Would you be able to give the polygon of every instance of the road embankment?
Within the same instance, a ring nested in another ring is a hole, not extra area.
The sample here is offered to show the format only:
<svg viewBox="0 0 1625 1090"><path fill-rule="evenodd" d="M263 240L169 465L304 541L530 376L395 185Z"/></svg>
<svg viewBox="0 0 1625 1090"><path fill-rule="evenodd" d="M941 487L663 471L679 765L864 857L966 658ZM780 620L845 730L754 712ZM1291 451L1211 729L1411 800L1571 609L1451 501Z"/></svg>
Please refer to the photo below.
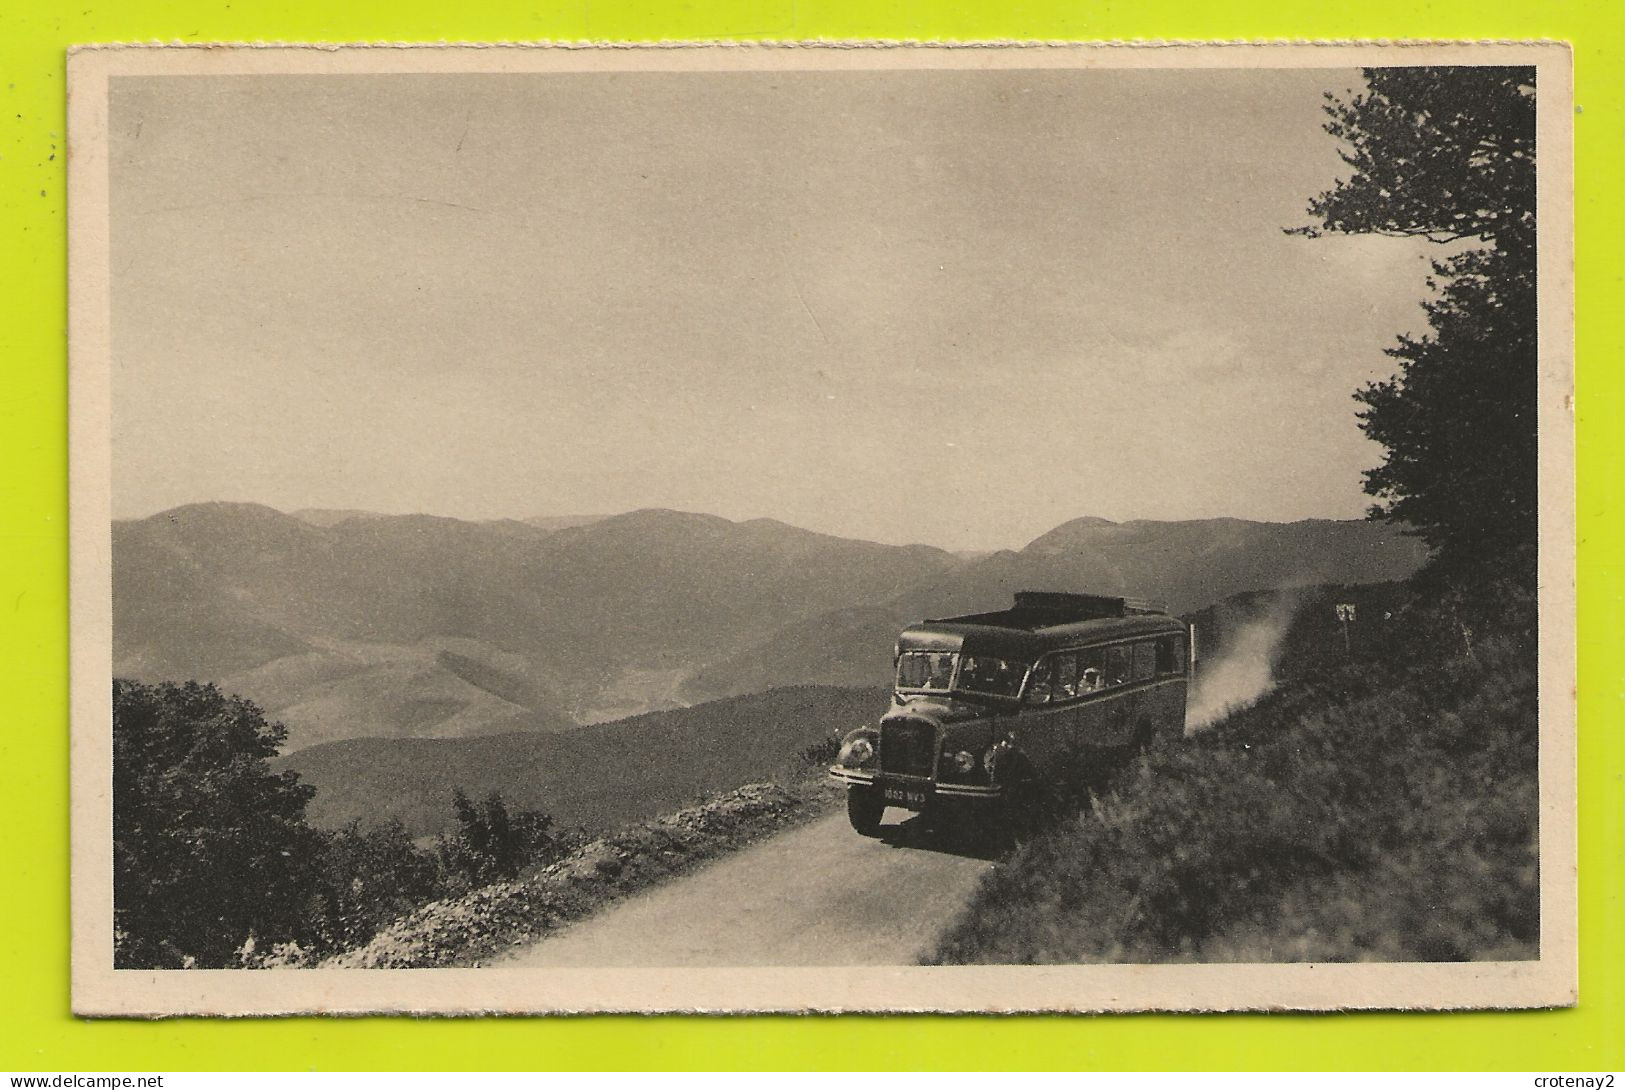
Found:
<svg viewBox="0 0 1625 1090"><path fill-rule="evenodd" d="M827 813L836 796L824 783L809 783L792 787L766 783L748 785L655 820L644 822L591 842L573 854L527 877L486 886L460 897L427 904L383 930L365 945L324 960L320 968L479 967L516 948L525 948L559 928L705 862Z"/></svg>

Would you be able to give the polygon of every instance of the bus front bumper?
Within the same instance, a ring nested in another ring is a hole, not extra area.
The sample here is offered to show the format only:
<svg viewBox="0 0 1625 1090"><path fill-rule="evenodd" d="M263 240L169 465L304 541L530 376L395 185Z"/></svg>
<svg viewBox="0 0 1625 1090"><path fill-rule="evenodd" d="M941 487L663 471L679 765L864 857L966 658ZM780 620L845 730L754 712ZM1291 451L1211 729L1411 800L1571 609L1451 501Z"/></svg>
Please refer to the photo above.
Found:
<svg viewBox="0 0 1625 1090"><path fill-rule="evenodd" d="M995 785L960 784L939 782L920 778L881 774L833 765L828 771L832 779L857 787L878 787L883 793L887 804L921 810L931 805L934 800L967 800L972 801L995 800L1002 796L1002 787Z"/></svg>

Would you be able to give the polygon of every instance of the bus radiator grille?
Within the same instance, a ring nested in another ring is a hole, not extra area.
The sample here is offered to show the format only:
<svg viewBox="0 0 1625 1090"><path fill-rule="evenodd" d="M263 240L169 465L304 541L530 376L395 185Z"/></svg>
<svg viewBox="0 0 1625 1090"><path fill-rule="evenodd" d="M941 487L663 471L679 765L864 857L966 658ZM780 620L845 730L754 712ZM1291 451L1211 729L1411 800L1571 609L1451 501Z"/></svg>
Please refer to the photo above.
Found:
<svg viewBox="0 0 1625 1090"><path fill-rule="evenodd" d="M933 771L935 748L935 731L932 724L914 719L882 723L879 754L881 772L929 778Z"/></svg>

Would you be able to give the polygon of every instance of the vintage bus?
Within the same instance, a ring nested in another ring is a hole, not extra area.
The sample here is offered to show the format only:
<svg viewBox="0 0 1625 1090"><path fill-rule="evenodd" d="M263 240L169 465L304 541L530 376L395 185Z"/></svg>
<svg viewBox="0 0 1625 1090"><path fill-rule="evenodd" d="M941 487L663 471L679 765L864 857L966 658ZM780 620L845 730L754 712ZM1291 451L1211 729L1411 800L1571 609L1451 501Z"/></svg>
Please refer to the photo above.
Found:
<svg viewBox="0 0 1625 1090"><path fill-rule="evenodd" d="M830 774L848 785L848 816L858 833L877 836L886 806L928 813L974 809L1007 821L1058 778L1076 775L1109 752L1145 747L1158 735L1182 736L1185 726L1187 683L1193 660L1189 628L1157 605L1132 599L1069 593L1020 591L1009 610L926 621L904 630L895 647L895 689L891 708L875 727L862 727L846 735Z"/></svg>

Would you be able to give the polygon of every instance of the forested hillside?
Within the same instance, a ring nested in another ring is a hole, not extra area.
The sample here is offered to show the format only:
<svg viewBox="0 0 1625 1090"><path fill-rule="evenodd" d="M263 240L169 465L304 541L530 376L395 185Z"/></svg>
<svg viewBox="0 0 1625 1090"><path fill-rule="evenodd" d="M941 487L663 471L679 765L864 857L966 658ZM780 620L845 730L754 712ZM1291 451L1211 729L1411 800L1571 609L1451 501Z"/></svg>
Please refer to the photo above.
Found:
<svg viewBox="0 0 1625 1090"><path fill-rule="evenodd" d="M560 824L602 829L666 812L706 794L777 775L803 750L878 717L888 702L885 690L796 686L552 734L522 732L467 739L355 739L308 748L276 761L275 768L293 771L316 791L308 810L313 825L332 828L354 821L400 820L416 835L443 831L452 820L447 801L457 786L479 797L495 791L518 806L545 808Z"/></svg>

